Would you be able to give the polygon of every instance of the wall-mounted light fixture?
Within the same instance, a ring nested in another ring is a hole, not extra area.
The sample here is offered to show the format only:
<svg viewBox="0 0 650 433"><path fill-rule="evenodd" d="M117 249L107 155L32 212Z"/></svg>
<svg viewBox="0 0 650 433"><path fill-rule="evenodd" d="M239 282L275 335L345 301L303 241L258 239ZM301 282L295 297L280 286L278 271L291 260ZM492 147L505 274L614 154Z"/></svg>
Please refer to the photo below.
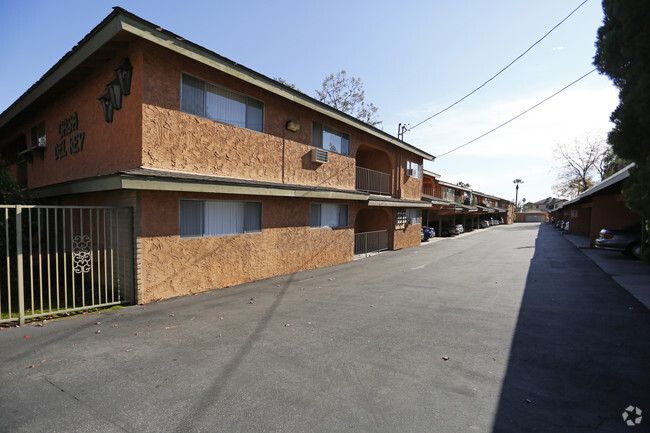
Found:
<svg viewBox="0 0 650 433"><path fill-rule="evenodd" d="M112 103L115 110L120 110L122 107L122 98L123 92L122 92L120 83L118 79L114 79L114 80L107 84L107 93L109 94Z"/></svg>
<svg viewBox="0 0 650 433"><path fill-rule="evenodd" d="M109 90L107 89L105 93L98 99L102 105L103 110L105 119L106 122L111 123L113 120L113 115L114 109L111 95Z"/></svg>
<svg viewBox="0 0 650 433"><path fill-rule="evenodd" d="M128 58L126 58L123 64L115 70L117 77L122 93L122 95L126 96L130 94L130 89L131 85L133 68Z"/></svg>
<svg viewBox="0 0 650 433"><path fill-rule="evenodd" d="M287 121L285 126L287 130L294 132L296 132L300 130L301 126L300 122L292 120L288 120L290 121Z"/></svg>

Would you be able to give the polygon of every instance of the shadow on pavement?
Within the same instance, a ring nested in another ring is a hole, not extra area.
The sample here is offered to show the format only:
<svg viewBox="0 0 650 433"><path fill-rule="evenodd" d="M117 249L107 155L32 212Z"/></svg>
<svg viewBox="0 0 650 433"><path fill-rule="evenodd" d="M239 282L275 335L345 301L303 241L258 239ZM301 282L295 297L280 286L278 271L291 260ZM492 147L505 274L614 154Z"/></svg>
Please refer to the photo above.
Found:
<svg viewBox="0 0 650 433"><path fill-rule="evenodd" d="M650 414L650 312L560 234L547 225L540 225L522 300L493 426L493 432L606 431L623 431L628 427L623 419L624 410L632 405ZM650 431L650 417L643 417L636 431Z"/></svg>
<svg viewBox="0 0 650 433"><path fill-rule="evenodd" d="M191 426L196 424L200 425L207 410L209 408L219 401L222 391L226 388L229 381L242 364L242 360L248 356L254 346L260 338L262 333L268 328L271 319L282 301L296 274L291 274L279 292L272 304L265 312L261 319L256 326L254 331L249 335L238 350L236 354L226 366L220 369L219 375L212 377L206 377L206 381L212 383L200 398L195 399L196 403L189 410L189 414L179 422L176 431L182 433L189 431L200 431L200 429L191 429Z"/></svg>

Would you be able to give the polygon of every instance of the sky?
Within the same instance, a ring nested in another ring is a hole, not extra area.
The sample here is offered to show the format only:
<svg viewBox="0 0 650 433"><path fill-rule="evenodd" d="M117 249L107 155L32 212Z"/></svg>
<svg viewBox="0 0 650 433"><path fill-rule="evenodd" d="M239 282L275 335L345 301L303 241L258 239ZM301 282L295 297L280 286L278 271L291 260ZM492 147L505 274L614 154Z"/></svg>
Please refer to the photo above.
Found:
<svg viewBox="0 0 650 433"><path fill-rule="evenodd" d="M0 112L4 111L117 6L266 76L284 79L312 97L327 75L343 70L363 81L366 100L379 108L377 115L384 131L396 137L399 123L414 126L468 94L519 56L580 5L584 0L469 0L459 1L425 0L386 1L382 0L240 1L94 0L0 0L0 26L6 39L0 47ZM507 125L462 148L423 164L425 169L439 174L446 183L468 182L477 191L515 201L514 179L522 179L518 198L534 202L555 195L552 190L559 164L552 153L556 144L605 137L612 126L608 118L618 103L618 92L609 79L595 72ZM600 1L589 0L567 20L498 77L459 104L406 133L403 140L437 157L470 141L522 113L592 70L597 30L604 20Z"/></svg>

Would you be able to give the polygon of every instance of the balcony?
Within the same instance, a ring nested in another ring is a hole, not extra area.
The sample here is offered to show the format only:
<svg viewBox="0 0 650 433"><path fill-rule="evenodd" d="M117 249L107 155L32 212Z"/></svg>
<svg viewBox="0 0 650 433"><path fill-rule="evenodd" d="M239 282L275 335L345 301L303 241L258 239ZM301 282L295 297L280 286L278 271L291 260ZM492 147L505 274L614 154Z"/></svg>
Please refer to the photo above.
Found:
<svg viewBox="0 0 650 433"><path fill-rule="evenodd" d="M358 166L356 168L356 190L372 194L387 195L391 196L391 176L392 175Z"/></svg>

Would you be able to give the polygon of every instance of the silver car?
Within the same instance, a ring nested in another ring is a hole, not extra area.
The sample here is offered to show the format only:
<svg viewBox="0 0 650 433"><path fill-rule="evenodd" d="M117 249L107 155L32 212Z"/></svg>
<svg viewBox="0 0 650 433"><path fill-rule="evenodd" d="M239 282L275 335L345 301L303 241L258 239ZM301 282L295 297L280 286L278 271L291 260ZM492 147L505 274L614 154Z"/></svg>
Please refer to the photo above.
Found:
<svg viewBox="0 0 650 433"><path fill-rule="evenodd" d="M641 225L634 225L621 230L616 230L602 229L599 234L599 236L595 241L595 248L604 249L618 251L640 260L641 254Z"/></svg>

